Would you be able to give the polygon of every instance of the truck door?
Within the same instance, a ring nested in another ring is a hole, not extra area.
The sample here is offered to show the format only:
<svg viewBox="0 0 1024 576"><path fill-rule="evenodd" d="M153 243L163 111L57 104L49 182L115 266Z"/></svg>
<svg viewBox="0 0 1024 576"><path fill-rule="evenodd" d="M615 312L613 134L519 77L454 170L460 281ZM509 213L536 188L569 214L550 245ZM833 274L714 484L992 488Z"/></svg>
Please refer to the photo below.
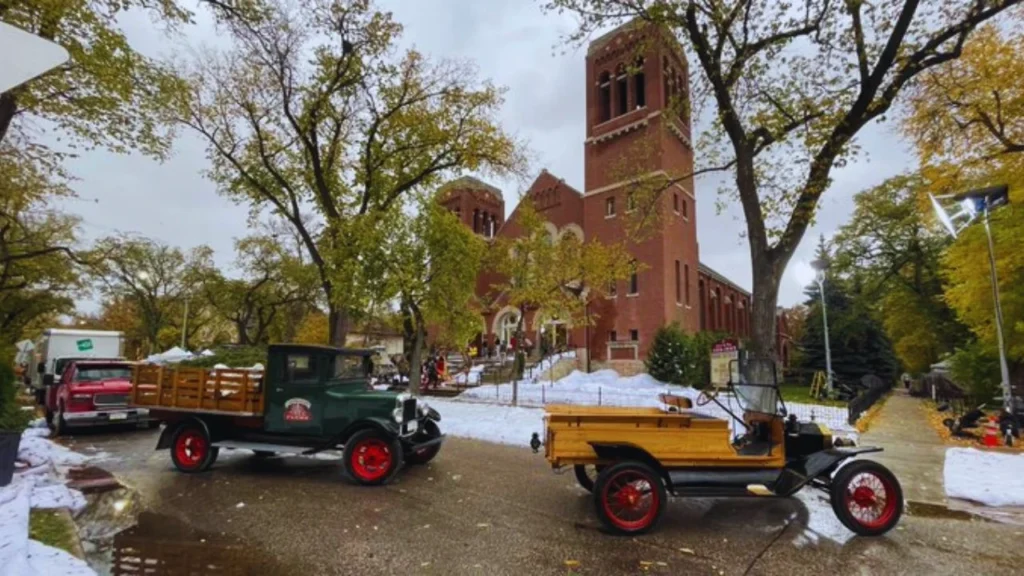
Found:
<svg viewBox="0 0 1024 576"><path fill-rule="evenodd" d="M324 409L324 381L327 370L327 358L322 354L308 350L287 352L278 364L268 388L268 406L266 412L265 429L269 431L302 435L320 435L322 428L322 417Z"/></svg>
<svg viewBox="0 0 1024 576"><path fill-rule="evenodd" d="M325 435L334 435L340 433L353 421L361 417L358 411L358 404L351 402L349 395L356 392L365 392L367 388L366 360L363 355L341 354L334 356L331 360L325 385L324 427Z"/></svg>

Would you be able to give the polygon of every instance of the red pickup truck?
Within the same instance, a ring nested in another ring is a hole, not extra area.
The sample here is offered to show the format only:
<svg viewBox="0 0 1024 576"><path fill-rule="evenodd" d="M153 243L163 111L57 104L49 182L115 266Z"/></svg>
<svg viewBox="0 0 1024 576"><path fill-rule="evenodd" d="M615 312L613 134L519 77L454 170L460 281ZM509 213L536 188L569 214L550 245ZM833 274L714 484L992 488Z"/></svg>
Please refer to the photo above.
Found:
<svg viewBox="0 0 1024 576"><path fill-rule="evenodd" d="M46 420L57 436L71 428L113 424L146 423L152 426L159 422L149 420L147 408L128 407L132 389L132 364L125 361L99 360L80 360L71 362L65 369L59 383L49 383L45 390L45 410Z"/></svg>

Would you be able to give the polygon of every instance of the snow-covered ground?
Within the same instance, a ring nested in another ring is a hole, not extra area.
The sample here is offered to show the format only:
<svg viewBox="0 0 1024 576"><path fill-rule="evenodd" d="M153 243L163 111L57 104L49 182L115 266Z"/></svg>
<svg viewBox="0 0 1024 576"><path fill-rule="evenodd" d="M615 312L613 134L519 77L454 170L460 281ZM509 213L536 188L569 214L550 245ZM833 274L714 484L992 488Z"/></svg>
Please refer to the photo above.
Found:
<svg viewBox="0 0 1024 576"><path fill-rule="evenodd" d="M12 483L0 489L0 565L5 576L48 576L52 575L95 576L95 572L84 562L63 551L48 546L28 538L29 509L34 508L67 508L76 513L86 506L85 498L79 491L67 488L65 484L68 467L85 464L88 458L46 439L49 433L42 421L38 420L23 433L17 459L25 465L16 470Z"/></svg>
<svg viewBox="0 0 1024 576"><path fill-rule="evenodd" d="M516 396L518 406L537 407L553 404L660 407L659 393L668 393L687 397L694 401L696 412L731 420L727 412L713 402L703 406L696 406L696 400L700 392L693 388L663 383L646 374L623 377L613 370L602 370L587 374L578 370L553 383L528 379L519 381ZM803 420L812 420L823 423L832 430L847 435L853 435L857 430L847 422L848 413L845 408L786 402L787 411ZM498 385L484 385L468 390L456 397L456 401L508 405L512 403L513 385L509 383ZM719 399L735 413L743 412L737 402L724 396Z"/></svg>
<svg viewBox="0 0 1024 576"><path fill-rule="evenodd" d="M944 483L947 497L969 500L989 506L1024 506L1024 454L1011 454L995 452L988 452L972 448L949 448L946 452L944 468Z"/></svg>

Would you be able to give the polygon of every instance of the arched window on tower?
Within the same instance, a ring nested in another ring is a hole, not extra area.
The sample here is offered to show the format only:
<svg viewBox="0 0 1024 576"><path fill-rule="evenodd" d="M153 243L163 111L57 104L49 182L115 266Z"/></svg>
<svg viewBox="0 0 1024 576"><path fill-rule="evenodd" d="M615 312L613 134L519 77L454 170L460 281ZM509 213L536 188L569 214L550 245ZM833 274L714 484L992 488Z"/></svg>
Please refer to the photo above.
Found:
<svg viewBox="0 0 1024 576"><path fill-rule="evenodd" d="M616 115L620 115L625 114L628 110L628 80L626 70L623 65L619 65L616 74Z"/></svg>
<svg viewBox="0 0 1024 576"><path fill-rule="evenodd" d="M661 75L663 82L663 103L662 108L667 109L671 106L671 101L672 97L671 90L672 85L671 82L671 70L666 56L663 59Z"/></svg>
<svg viewBox="0 0 1024 576"><path fill-rule="evenodd" d="M611 119L611 93L610 76L607 71L601 74L598 85L599 122L604 122Z"/></svg>
<svg viewBox="0 0 1024 576"><path fill-rule="evenodd" d="M635 64L635 72L633 77L634 81L635 108L639 109L646 106L646 79L644 71L644 67L645 61L641 56Z"/></svg>

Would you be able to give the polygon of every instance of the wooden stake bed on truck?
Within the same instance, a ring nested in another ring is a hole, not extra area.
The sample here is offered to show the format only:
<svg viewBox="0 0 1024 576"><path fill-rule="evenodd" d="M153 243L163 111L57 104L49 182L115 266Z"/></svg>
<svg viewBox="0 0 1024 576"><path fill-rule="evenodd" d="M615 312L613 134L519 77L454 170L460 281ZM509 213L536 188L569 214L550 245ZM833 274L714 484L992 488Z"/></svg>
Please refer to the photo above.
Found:
<svg viewBox="0 0 1024 576"><path fill-rule="evenodd" d="M385 483L405 464L425 464L437 456L444 438L439 427L440 415L408 394L374 390L370 384L373 351L292 344L270 344L264 370L142 366L134 368L132 404L149 409L149 416L165 424L156 449L169 449L174 467L185 473L199 473L213 465L221 448L252 450L258 458L276 453L310 455L321 451L343 449L345 472L358 483L368 485Z"/></svg>
<svg viewBox="0 0 1024 576"><path fill-rule="evenodd" d="M158 410L162 409L242 416L262 416L264 411L263 372L249 369L210 369L181 367L173 368L150 365L139 365L134 368L132 399L132 405Z"/></svg>

